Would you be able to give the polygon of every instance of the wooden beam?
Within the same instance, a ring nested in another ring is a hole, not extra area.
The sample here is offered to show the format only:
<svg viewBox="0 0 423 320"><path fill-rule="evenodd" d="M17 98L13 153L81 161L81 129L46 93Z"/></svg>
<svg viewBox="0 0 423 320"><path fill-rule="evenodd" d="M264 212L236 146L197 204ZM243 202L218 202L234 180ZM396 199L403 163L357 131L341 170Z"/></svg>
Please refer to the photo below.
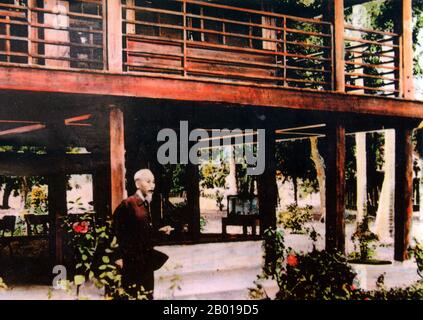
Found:
<svg viewBox="0 0 423 320"><path fill-rule="evenodd" d="M326 137L327 137L328 149L325 161L326 171L326 250L331 251L338 251L345 254L345 222L344 220L345 208L345 127L341 122L336 122L332 123L328 123Z"/></svg>
<svg viewBox="0 0 423 320"><path fill-rule="evenodd" d="M0 90L17 90L37 92L54 92L61 93L100 95L106 98L111 96L144 98L209 103L220 103L244 106L262 106L291 109L342 112L417 118L423 118L423 102L418 101L384 97L354 95L342 93L310 91L310 90L287 88L274 88L240 84L215 83L210 81L205 81L156 77L140 77L128 75L115 75L104 73L97 73L35 69L29 68L0 67ZM56 81L51 81L52 77Z"/></svg>
<svg viewBox="0 0 423 320"><path fill-rule="evenodd" d="M333 25L333 36L332 51L333 55L332 59L334 66L332 70L334 74L333 77L334 83L334 87L335 91L340 92L345 92L345 64L344 41L344 32L345 27L344 16L344 0L329 0L324 2L323 16L325 20L331 22Z"/></svg>
<svg viewBox="0 0 423 320"><path fill-rule="evenodd" d="M122 12L121 1L107 1L107 42L108 70L112 72L122 72L122 67L123 63L122 54L123 47L122 40Z"/></svg>
<svg viewBox="0 0 423 320"><path fill-rule="evenodd" d="M87 114L78 116L68 118L64 120L65 125L70 126L74 125L75 126L90 126L93 124L87 123L81 123L80 121L88 120L88 119L92 118L92 114Z"/></svg>
<svg viewBox="0 0 423 320"><path fill-rule="evenodd" d="M30 124L32 125L28 125L6 130L0 131L0 136L10 135L17 134L26 133L44 129L47 127L43 124Z"/></svg>
<svg viewBox="0 0 423 320"><path fill-rule="evenodd" d="M122 110L115 106L111 106L109 115L110 159L111 181L111 207L112 213L126 196L125 183L125 150L124 127L124 116Z"/></svg>
<svg viewBox="0 0 423 320"><path fill-rule="evenodd" d="M412 161L413 146L412 143L412 129L409 127L397 127L395 130L395 207L394 226L395 232L394 255L395 260L400 261L405 261L408 257L407 251L410 241L411 224L413 212L413 206L412 197L413 189L412 180L413 176Z"/></svg>
<svg viewBox="0 0 423 320"><path fill-rule="evenodd" d="M399 42L400 46L398 64L400 69L399 74L399 88L403 98L408 99L414 99L415 93L413 75L413 39L412 34L413 30L412 25L412 0L394 1L394 10L397 12L395 24L395 31L400 35Z"/></svg>

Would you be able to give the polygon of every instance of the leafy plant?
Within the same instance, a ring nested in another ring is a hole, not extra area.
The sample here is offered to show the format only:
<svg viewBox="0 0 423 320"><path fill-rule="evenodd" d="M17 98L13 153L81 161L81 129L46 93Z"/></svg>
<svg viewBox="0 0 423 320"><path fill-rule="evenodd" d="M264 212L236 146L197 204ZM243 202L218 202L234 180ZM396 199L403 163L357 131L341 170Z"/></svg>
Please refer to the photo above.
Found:
<svg viewBox="0 0 423 320"><path fill-rule="evenodd" d="M8 289L8 288L2 277L0 277L0 291Z"/></svg>
<svg viewBox="0 0 423 320"><path fill-rule="evenodd" d="M418 275L423 279L423 243L418 242L415 238L416 245L412 248L409 249L410 256L414 256L417 266L418 269L417 270Z"/></svg>
<svg viewBox="0 0 423 320"><path fill-rule="evenodd" d="M292 300L320 300L343 299L354 299L359 297L361 292L355 284L357 275L348 264L346 258L341 254L336 252L332 253L318 250L314 247L310 253L300 253L296 252L291 248L285 246L283 234L280 230L271 228L265 231L265 247L266 255L271 253L271 257L267 256L264 264L263 273L259 278L271 278L276 280L279 290L275 299ZM256 284L256 288L250 290L250 297L256 297L263 293L263 288ZM309 235L315 242L316 236L314 229Z"/></svg>
<svg viewBox="0 0 423 320"><path fill-rule="evenodd" d="M215 194L216 198L216 204L219 210L222 211L224 206L223 202L224 196L225 195L218 190L217 189Z"/></svg>
<svg viewBox="0 0 423 320"><path fill-rule="evenodd" d="M379 240L378 236L374 233L370 231L369 226L369 218L370 217L366 216L361 223L358 224L357 229L353 234L351 238L354 242L355 252L352 253L351 256L353 259L358 259L362 261L370 260L374 257L375 253L376 247L375 243ZM359 251L357 251L357 244L359 248Z"/></svg>
<svg viewBox="0 0 423 320"><path fill-rule="evenodd" d="M307 205L306 207L300 207L294 203L289 205L288 204L286 211L280 212L279 215L279 222L283 227L283 228L292 230L294 234L295 233L301 234L302 233L306 233L307 231L305 228L305 223L312 221L312 206Z"/></svg>
<svg viewBox="0 0 423 320"><path fill-rule="evenodd" d="M120 270L115 263L116 258L117 240L112 234L111 227L111 220L106 220L96 219L94 212L89 212L78 203L79 199L74 204L79 206L78 211L86 213L75 215L67 215L64 220L63 228L67 235L67 239L69 246L72 250L74 270L73 279L73 283L77 288L77 294L79 297L79 291L81 286L88 281L91 281L96 287L105 289L105 293L106 299L147 299L146 292L142 290L133 294L128 293L122 286Z"/></svg>

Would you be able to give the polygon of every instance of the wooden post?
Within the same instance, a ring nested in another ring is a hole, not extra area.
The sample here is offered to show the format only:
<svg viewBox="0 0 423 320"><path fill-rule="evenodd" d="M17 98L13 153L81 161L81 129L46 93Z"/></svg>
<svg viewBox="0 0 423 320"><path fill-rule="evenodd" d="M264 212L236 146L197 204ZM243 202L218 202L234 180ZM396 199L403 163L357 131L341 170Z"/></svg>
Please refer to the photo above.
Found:
<svg viewBox="0 0 423 320"><path fill-rule="evenodd" d="M331 22L333 25L333 47L332 49L333 55L332 55L334 87L335 91L341 92L345 92L345 64L344 41L344 31L345 27L344 16L344 0L329 0L325 2L324 1L325 5L323 11L324 20Z"/></svg>
<svg viewBox="0 0 423 320"><path fill-rule="evenodd" d="M271 127L266 129L265 146L265 169L263 173L257 177L257 184L260 216L261 222L260 231L261 235L267 228L276 227L276 216L277 194L276 176L275 145L275 135L273 127Z"/></svg>
<svg viewBox="0 0 423 320"><path fill-rule="evenodd" d="M344 219L345 207L345 126L339 122L327 124L327 138L328 148L325 161L326 169L326 250L331 251L338 251L345 254L345 223Z"/></svg>
<svg viewBox="0 0 423 320"><path fill-rule="evenodd" d="M276 227L276 213L277 197L278 191L276 181L276 160L275 155L276 151L275 138L275 129L271 126L266 126L265 149L265 169L263 173L257 177L257 188L259 205L260 223L260 234L263 235L266 230L270 228L275 229ZM276 258L276 254L274 246L272 244L266 245L265 260L265 264L272 263L272 266Z"/></svg>
<svg viewBox="0 0 423 320"><path fill-rule="evenodd" d="M69 2L57 0L44 0L44 9L60 12L58 14L44 13L44 22L46 25L54 27L55 29L46 28L44 31L45 40L49 42L58 42L58 41L67 43L70 42L70 36L68 31L70 19L68 15L69 11ZM46 65L56 67L70 68L70 61L62 60L55 60L62 58L70 58L70 46L51 44L45 44L45 56L53 58L51 59L46 59Z"/></svg>
<svg viewBox="0 0 423 320"><path fill-rule="evenodd" d="M121 1L107 1L107 34L108 70L112 72L121 73L123 69L122 68L123 63L122 52L123 48L122 39L122 10Z"/></svg>
<svg viewBox="0 0 423 320"><path fill-rule="evenodd" d="M395 233L394 256L395 260L400 261L405 261L408 257L407 251L410 239L411 224L413 212L412 193L412 178L413 174L412 167L412 154L413 150L412 141L412 129L409 127L399 127L395 129L395 209L394 224Z"/></svg>
<svg viewBox="0 0 423 320"><path fill-rule="evenodd" d="M111 210L113 212L123 199L126 198L125 183L125 150L124 127L124 116L122 111L116 106L111 106L110 109L109 120L110 154L111 185Z"/></svg>
<svg viewBox="0 0 423 320"><path fill-rule="evenodd" d="M50 221L50 255L55 265L62 265L64 260L63 245L63 232L61 226L63 222L62 218L67 215L67 201L66 197L67 179L65 174L61 173L57 173L47 177L48 189L48 206ZM60 161L60 157L64 157L64 154L58 155L57 161Z"/></svg>
<svg viewBox="0 0 423 320"><path fill-rule="evenodd" d="M63 242L63 232L61 226L63 222L63 218L67 213L67 199L66 195L67 185L67 180L66 173L60 170L47 176L48 192L48 208L50 221L50 254L51 260L54 265L61 265L64 263ZM63 145L63 141L61 135L64 129L64 123L53 121L47 124L48 134L48 154L53 158L52 163L58 168L62 168L64 167L63 163L65 159L66 151L66 145Z"/></svg>
<svg viewBox="0 0 423 320"><path fill-rule="evenodd" d="M186 183L187 203L187 207L190 217L190 227L191 235L193 240L198 240L201 234L200 225L200 216L201 218L200 209L200 194L199 185L200 181L199 172L198 166L188 163L186 166Z"/></svg>
<svg viewBox="0 0 423 320"><path fill-rule="evenodd" d="M398 14L396 15L395 32L399 34L399 39L398 44L401 46L397 52L396 66L400 68L397 74L399 78L399 85L398 87L403 98L408 99L414 99L413 67L413 55L412 24L412 0L404 0L402 1L394 1L394 6L395 10Z"/></svg>
<svg viewBox="0 0 423 320"><path fill-rule="evenodd" d="M39 59L31 57L38 54L38 43L34 41L38 40L38 28L31 26L38 23L37 14L38 16L37 12L31 10L36 7L36 0L28 0L28 25L29 23L28 30L29 39L28 44L28 64L37 64Z"/></svg>

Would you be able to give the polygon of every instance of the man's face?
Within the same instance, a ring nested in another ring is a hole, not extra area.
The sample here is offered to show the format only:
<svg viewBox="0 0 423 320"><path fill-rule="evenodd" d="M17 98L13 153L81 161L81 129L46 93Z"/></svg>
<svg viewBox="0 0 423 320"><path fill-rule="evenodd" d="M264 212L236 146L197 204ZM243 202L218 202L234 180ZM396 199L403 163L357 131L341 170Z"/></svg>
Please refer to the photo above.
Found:
<svg viewBox="0 0 423 320"><path fill-rule="evenodd" d="M137 180L136 185L139 190L140 190L144 197L148 197L148 198L152 197L155 187L155 180L153 175L148 173L147 173L141 177Z"/></svg>

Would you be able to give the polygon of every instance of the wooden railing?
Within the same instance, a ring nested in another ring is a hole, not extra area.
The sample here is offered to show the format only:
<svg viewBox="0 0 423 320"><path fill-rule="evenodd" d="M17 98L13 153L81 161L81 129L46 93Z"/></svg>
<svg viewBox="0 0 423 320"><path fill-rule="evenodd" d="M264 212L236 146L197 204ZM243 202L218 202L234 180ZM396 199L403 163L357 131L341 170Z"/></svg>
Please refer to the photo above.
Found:
<svg viewBox="0 0 423 320"><path fill-rule="evenodd" d="M316 89L330 89L332 72L332 40L331 24L320 20L299 18L280 14L192 0L181 0L161 2L151 2L149 6L135 6L133 0L127 0L123 6L124 38L124 71L134 73L161 73L220 81L233 81Z"/></svg>
<svg viewBox="0 0 423 320"><path fill-rule="evenodd" d="M292 87L316 90L334 90L334 35L332 23L316 19L308 19L249 8L242 8L210 2L191 0L162 0L158 1L136 0L44 0L0 0L0 65L25 65L56 69L78 69L140 75L153 75L220 82L234 82L279 87ZM345 91L349 93L370 94L401 97L400 68L400 43L398 34L358 28L346 24L344 37L345 51Z"/></svg>
<svg viewBox="0 0 423 320"><path fill-rule="evenodd" d="M399 41L399 35L394 33L359 28L347 25L345 29L345 61L346 65L345 82L346 92L353 93L357 93L376 94L386 96L400 96L399 80L399 54L400 50Z"/></svg>
<svg viewBox="0 0 423 320"><path fill-rule="evenodd" d="M104 69L106 65L105 40L105 15L104 0L43 1L25 0L18 5L15 1L0 1L0 63L36 65L55 68L100 69Z"/></svg>

